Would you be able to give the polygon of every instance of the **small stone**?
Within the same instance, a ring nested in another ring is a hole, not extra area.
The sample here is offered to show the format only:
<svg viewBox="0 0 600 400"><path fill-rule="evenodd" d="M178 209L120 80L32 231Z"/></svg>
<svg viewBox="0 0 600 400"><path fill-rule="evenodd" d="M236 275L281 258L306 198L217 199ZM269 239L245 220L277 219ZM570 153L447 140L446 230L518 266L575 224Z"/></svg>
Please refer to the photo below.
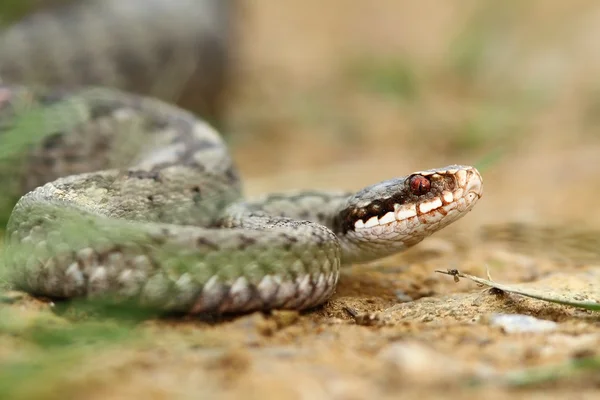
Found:
<svg viewBox="0 0 600 400"><path fill-rule="evenodd" d="M553 321L539 319L531 316L519 314L493 314L489 321L492 326L499 326L506 333L537 333L553 331L558 327L558 324Z"/></svg>
<svg viewBox="0 0 600 400"><path fill-rule="evenodd" d="M396 380L400 377L408 382L418 382L422 384L443 383L453 382L461 376L470 372L469 368L461 363L460 361L441 353L430 347L418 342L410 341L406 342L399 342L393 343L383 348L379 353L377 358L393 367L389 372L391 377Z"/></svg>
<svg viewBox="0 0 600 400"><path fill-rule="evenodd" d="M410 302L414 300L414 299L403 291L401 290L396 290L394 294L398 302L403 303Z"/></svg>

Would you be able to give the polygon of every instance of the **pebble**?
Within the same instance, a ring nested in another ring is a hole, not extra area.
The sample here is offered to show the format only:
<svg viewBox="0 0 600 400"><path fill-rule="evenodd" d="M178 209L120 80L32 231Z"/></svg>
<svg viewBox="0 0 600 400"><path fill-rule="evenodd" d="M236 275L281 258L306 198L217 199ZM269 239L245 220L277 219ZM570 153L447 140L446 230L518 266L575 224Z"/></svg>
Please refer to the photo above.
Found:
<svg viewBox="0 0 600 400"><path fill-rule="evenodd" d="M460 362L429 347L418 342L409 341L393 343L383 348L379 353L377 358L394 367L392 374L397 377L401 377L407 382L419 382L423 384L433 383L450 382L454 381L457 377L467 372L467 368Z"/></svg>
<svg viewBox="0 0 600 400"><path fill-rule="evenodd" d="M559 325L555 322L536 318L531 316L520 314L493 314L490 319L490 324L493 326L500 326L505 333L536 333L547 332L555 330Z"/></svg>

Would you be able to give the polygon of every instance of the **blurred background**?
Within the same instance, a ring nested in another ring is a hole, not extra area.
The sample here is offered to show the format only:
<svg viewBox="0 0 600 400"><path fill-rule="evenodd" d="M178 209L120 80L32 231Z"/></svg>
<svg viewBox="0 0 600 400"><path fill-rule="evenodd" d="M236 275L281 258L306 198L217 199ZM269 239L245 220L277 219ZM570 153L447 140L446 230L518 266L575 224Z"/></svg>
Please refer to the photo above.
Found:
<svg viewBox="0 0 600 400"><path fill-rule="evenodd" d="M286 175L276 185L326 185L354 187L416 170L454 163L476 164L484 170L485 194L477 209L464 221L465 225L512 220L563 224L598 223L597 200L599 188L600 45L596 41L600 24L600 6L592 1L455 1L442 3L435 1L328 1L279 2L264 0L245 3L240 15L236 97L230 110L230 126L237 157L247 176L270 177L275 172Z"/></svg>
<svg viewBox="0 0 600 400"><path fill-rule="evenodd" d="M382 0L377 2L331 0L326 4L312 0L279 2L271 0L243 1L238 0L24 1L3 1L1 13L5 31L0 36L0 75L4 80L74 85L85 83L115 86L176 102L217 124L227 138L244 176L248 193L302 187L337 187L351 189L416 170L454 163L475 164L483 169L486 197L467 220L477 224L509 220L566 223L597 223L598 161L600 117L600 49L596 39L600 24L600 7L595 1L455 1L451 2Z"/></svg>

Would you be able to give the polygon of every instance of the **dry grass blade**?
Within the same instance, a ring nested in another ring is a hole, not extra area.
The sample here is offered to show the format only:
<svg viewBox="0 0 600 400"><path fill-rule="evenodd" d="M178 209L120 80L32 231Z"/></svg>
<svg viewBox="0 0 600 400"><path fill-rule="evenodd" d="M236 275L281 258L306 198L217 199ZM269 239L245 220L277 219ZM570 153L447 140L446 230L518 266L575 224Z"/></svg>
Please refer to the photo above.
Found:
<svg viewBox="0 0 600 400"><path fill-rule="evenodd" d="M473 275L462 273L457 270L448 270L446 271L436 270L436 272L453 276L458 283L458 278L465 278L473 281L480 285L491 287L502 291L516 294L544 301L595 311L600 311L600 302L596 301L580 300L575 297L579 296L577 293L571 294L552 292L550 290L542 292L543 291L532 289L523 289L516 286L502 284L494 282L490 279L484 279Z"/></svg>

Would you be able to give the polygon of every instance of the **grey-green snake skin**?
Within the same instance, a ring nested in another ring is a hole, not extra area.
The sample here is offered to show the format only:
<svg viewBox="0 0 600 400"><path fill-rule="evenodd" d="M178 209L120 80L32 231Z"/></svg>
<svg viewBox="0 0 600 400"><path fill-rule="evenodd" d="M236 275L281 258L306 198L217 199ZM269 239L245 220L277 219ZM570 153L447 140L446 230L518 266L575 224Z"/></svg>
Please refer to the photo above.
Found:
<svg viewBox="0 0 600 400"><path fill-rule="evenodd" d="M30 114L37 104L46 112L39 127L52 126L52 121L62 121L66 129L52 131L24 157L25 187L49 182L24 195L15 206L7 226L6 259L12 284L31 293L58 298L83 296L133 300L142 305L192 313L223 313L280 308L303 309L322 304L335 290L341 264L372 260L401 251L465 215L482 195L482 176L473 167L455 166L419 172L373 185L354 193L308 191L289 194L271 194L262 199L243 201L239 177L221 137L208 125L185 111L159 101L109 90L92 89L75 92L32 92L20 87L0 87L2 126L16 126L30 118L16 107L27 99ZM126 165L117 166L125 158Z"/></svg>

